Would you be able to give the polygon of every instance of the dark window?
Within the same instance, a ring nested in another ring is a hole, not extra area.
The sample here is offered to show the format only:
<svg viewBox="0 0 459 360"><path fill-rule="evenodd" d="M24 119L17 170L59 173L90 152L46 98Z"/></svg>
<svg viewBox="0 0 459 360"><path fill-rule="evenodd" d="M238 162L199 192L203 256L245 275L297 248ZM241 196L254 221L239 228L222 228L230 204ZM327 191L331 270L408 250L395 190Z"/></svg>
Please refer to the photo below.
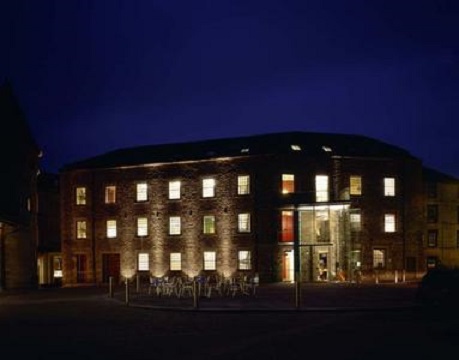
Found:
<svg viewBox="0 0 459 360"><path fill-rule="evenodd" d="M438 239L438 230L429 230L428 233L428 241L427 246L430 247L437 247Z"/></svg>
<svg viewBox="0 0 459 360"><path fill-rule="evenodd" d="M437 184L435 183L428 183L427 186L427 194L428 198L436 198L437 196Z"/></svg>
<svg viewBox="0 0 459 360"><path fill-rule="evenodd" d="M438 221L438 206L436 205L427 205L427 219L428 223L437 223Z"/></svg>

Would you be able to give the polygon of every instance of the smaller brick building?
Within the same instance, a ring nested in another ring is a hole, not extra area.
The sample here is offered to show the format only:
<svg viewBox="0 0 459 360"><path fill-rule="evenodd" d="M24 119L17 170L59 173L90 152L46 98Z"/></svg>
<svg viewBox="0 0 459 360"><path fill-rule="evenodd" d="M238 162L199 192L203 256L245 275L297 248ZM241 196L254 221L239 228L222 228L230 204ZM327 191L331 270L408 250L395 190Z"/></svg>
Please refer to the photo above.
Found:
<svg viewBox="0 0 459 360"><path fill-rule="evenodd" d="M61 215L61 232L64 285L107 282L110 275L119 280L141 273L161 276L166 274L183 273L192 276L202 273L219 273L229 277L236 273L258 273L262 281L293 281L296 276L305 281L352 280L358 270L368 277L400 274L414 276L425 269L419 240L424 228L424 199L421 161L402 149L371 138L355 135L299 132L288 132L175 144L164 144L118 150L65 166L60 171Z"/></svg>

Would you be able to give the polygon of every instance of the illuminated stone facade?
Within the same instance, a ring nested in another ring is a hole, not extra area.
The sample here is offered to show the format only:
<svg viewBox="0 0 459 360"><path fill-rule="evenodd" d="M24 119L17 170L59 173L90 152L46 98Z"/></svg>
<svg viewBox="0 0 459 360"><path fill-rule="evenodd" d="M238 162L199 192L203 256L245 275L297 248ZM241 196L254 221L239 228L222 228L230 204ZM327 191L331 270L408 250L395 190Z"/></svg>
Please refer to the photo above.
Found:
<svg viewBox="0 0 459 360"><path fill-rule="evenodd" d="M459 180L447 175L432 169L424 169L424 175L426 202L425 210L426 222L426 226L423 238L424 260L428 268L432 268L441 265L452 268L459 267Z"/></svg>
<svg viewBox="0 0 459 360"><path fill-rule="evenodd" d="M229 139L211 140L193 143L161 145L121 150L65 166L60 175L61 207L61 231L64 285L107 282L109 275L120 281L138 273L159 276L179 271L190 276L218 272L228 277L236 273L258 273L262 281L293 281L296 263L303 281L354 280L355 270L361 270L367 279L377 276L393 277L396 271L405 276L415 276L423 267L419 238L423 228L422 163L403 150L367 137L294 132ZM203 196L206 179L215 181L214 196ZM147 193L146 200L138 201L138 184L146 184ZM173 192L180 181L179 199Z"/></svg>

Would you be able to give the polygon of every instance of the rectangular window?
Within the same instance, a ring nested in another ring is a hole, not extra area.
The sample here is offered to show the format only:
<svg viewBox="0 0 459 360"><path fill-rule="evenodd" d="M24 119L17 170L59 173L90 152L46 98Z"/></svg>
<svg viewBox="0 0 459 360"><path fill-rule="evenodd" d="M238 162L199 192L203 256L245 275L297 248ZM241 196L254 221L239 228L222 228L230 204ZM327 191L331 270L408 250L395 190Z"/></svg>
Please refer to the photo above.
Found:
<svg viewBox="0 0 459 360"><path fill-rule="evenodd" d="M435 183L427 183L427 194L428 198L436 198L437 196L437 184Z"/></svg>
<svg viewBox="0 0 459 360"><path fill-rule="evenodd" d="M384 177L384 196L395 196L395 178L390 177L386 177L385 179Z"/></svg>
<svg viewBox="0 0 459 360"><path fill-rule="evenodd" d="M251 270L251 252L246 250L240 250L242 251L238 251L238 270Z"/></svg>
<svg viewBox="0 0 459 360"><path fill-rule="evenodd" d="M437 247L438 243L438 230L428 230L428 241L427 246L431 248L436 247Z"/></svg>
<svg viewBox="0 0 459 360"><path fill-rule="evenodd" d="M293 174L282 174L282 193L285 194L294 193L295 189L295 185L294 176Z"/></svg>
<svg viewBox="0 0 459 360"><path fill-rule="evenodd" d="M243 214L238 214L238 232L244 233L248 233L251 231L250 218L250 214L248 213L241 213Z"/></svg>
<svg viewBox="0 0 459 360"><path fill-rule="evenodd" d="M215 234L215 216L204 216L203 219L203 233L206 234Z"/></svg>
<svg viewBox="0 0 459 360"><path fill-rule="evenodd" d="M136 201L139 202L143 202L148 200L147 183L139 183L137 184L136 185Z"/></svg>
<svg viewBox="0 0 459 360"><path fill-rule="evenodd" d="M396 231L395 215L393 214L385 214L384 219L384 232L388 233L392 233Z"/></svg>
<svg viewBox="0 0 459 360"><path fill-rule="evenodd" d="M169 199L180 199L181 197L181 182L179 181L170 181L169 184Z"/></svg>
<svg viewBox="0 0 459 360"><path fill-rule="evenodd" d="M216 252L211 251L208 251L204 252L204 270L216 270Z"/></svg>
<svg viewBox="0 0 459 360"><path fill-rule="evenodd" d="M83 239L87 238L87 225L86 221L77 221L77 238L79 239Z"/></svg>
<svg viewBox="0 0 459 360"><path fill-rule="evenodd" d="M246 195L250 194L250 176L248 175L239 175L237 179L237 194L240 195Z"/></svg>
<svg viewBox="0 0 459 360"><path fill-rule="evenodd" d="M79 205L85 205L86 203L86 188L84 187L77 187L76 190L76 204Z"/></svg>
<svg viewBox="0 0 459 360"><path fill-rule="evenodd" d="M117 225L116 220L107 220L106 225L106 232L107 238L116 238L117 236Z"/></svg>
<svg viewBox="0 0 459 360"><path fill-rule="evenodd" d="M316 202L326 202L329 200L328 187L328 176L326 175L316 175L315 179L316 195Z"/></svg>
<svg viewBox="0 0 459 360"><path fill-rule="evenodd" d="M293 242L294 240L294 228L293 211L282 211L282 224L281 241L289 242Z"/></svg>
<svg viewBox="0 0 459 360"><path fill-rule="evenodd" d="M374 249L373 252L373 267L376 268L385 268L386 258L386 253L385 249Z"/></svg>
<svg viewBox="0 0 459 360"><path fill-rule="evenodd" d="M181 218L178 216L173 216L169 218L169 234L172 235L180 235L181 233Z"/></svg>
<svg viewBox="0 0 459 360"><path fill-rule="evenodd" d="M213 197L215 196L215 191L216 183L215 179L211 178L206 178L208 179L203 179L202 184L202 195L204 198Z"/></svg>
<svg viewBox="0 0 459 360"><path fill-rule="evenodd" d="M116 186L106 186L105 189L105 203L108 204L114 204L116 201Z"/></svg>
<svg viewBox="0 0 459 360"><path fill-rule="evenodd" d="M147 253L139 253L138 256L138 270L141 271L149 271L149 254Z"/></svg>
<svg viewBox="0 0 459 360"><path fill-rule="evenodd" d="M361 176L350 176L350 195L359 196L362 194L362 182L361 184L362 179Z"/></svg>
<svg viewBox="0 0 459 360"><path fill-rule="evenodd" d="M147 236L148 234L148 218L146 217L140 217L138 218L137 219L137 236Z"/></svg>
<svg viewBox="0 0 459 360"><path fill-rule="evenodd" d="M430 223L437 223L438 221L438 205L427 205L427 222Z"/></svg>
<svg viewBox="0 0 459 360"><path fill-rule="evenodd" d="M352 209L350 215L350 230L353 232L357 232L361 231L361 215L360 210L356 209Z"/></svg>
<svg viewBox="0 0 459 360"><path fill-rule="evenodd" d="M170 270L173 271L180 271L182 270L181 261L181 253L171 253L170 256Z"/></svg>
<svg viewBox="0 0 459 360"><path fill-rule="evenodd" d="M438 258L434 256L430 256L426 258L427 265L427 269L432 269L437 267L438 262Z"/></svg>

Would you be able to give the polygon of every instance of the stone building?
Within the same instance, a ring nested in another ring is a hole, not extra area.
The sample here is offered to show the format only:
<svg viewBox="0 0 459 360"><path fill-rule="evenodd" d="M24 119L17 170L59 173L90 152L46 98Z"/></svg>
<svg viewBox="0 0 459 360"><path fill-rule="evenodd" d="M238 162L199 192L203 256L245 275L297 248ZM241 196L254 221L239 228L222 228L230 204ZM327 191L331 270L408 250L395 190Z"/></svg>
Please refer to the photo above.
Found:
<svg viewBox="0 0 459 360"><path fill-rule="evenodd" d="M297 132L288 132L175 144L167 144L121 149L65 166L60 170L61 216L61 232L64 285L107 282L110 276L120 281L138 274L161 276L180 272L192 276L202 273L218 273L228 277L236 273L258 273L262 281L293 281L296 277L302 281L353 280L357 270L367 277L413 276L424 270L421 243L424 220L424 205L421 161L402 149L371 138L355 135Z"/></svg>
<svg viewBox="0 0 459 360"><path fill-rule="evenodd" d="M424 168L424 177L426 200L426 225L423 244L425 261L428 268L433 268L441 265L452 268L459 267L459 180L453 177L430 168Z"/></svg>
<svg viewBox="0 0 459 360"><path fill-rule="evenodd" d="M2 166L2 172L0 178L0 289L33 288L37 286L36 254L38 230L37 223L37 176L39 169L39 159L41 153L32 135L20 106L13 93L12 87L8 82L0 86L0 120L5 129L0 143L0 158Z"/></svg>

